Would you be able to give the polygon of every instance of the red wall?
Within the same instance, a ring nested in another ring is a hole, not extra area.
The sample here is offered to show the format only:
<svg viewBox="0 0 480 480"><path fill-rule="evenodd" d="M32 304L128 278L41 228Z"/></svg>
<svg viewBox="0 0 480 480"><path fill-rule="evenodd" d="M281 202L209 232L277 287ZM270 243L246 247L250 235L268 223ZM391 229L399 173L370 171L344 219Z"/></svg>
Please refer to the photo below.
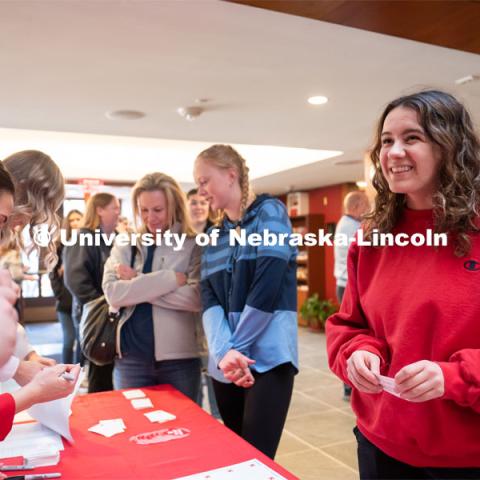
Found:
<svg viewBox="0 0 480 480"><path fill-rule="evenodd" d="M343 199L347 192L351 190L352 186L347 183L320 188L309 191L309 206L311 214L320 214L324 215L325 223L337 223L343 213ZM336 301L336 286L335 279L333 275L334 267L334 248L329 246L325 246L325 272L326 286L325 290L327 299L331 299Z"/></svg>

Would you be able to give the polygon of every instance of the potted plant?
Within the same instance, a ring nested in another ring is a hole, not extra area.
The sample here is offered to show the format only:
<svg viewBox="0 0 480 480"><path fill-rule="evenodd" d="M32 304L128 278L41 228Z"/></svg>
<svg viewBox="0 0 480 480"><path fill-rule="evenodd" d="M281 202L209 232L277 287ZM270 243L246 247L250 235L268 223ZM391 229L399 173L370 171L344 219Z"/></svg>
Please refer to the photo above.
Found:
<svg viewBox="0 0 480 480"><path fill-rule="evenodd" d="M319 316L319 320L321 325L321 329L323 329L324 331L326 321L331 315L338 311L338 309L336 305L333 301L329 299L325 299L320 302Z"/></svg>
<svg viewBox="0 0 480 480"><path fill-rule="evenodd" d="M313 330L318 331L323 330L327 319L330 315L336 312L337 308L331 300L320 300L318 294L314 294L306 299L300 310L302 317L308 322L308 326Z"/></svg>
<svg viewBox="0 0 480 480"><path fill-rule="evenodd" d="M320 310L320 302L318 294L314 294L306 299L302 305L300 311L301 315L306 322L306 324L312 328L314 328L314 326L318 321Z"/></svg>

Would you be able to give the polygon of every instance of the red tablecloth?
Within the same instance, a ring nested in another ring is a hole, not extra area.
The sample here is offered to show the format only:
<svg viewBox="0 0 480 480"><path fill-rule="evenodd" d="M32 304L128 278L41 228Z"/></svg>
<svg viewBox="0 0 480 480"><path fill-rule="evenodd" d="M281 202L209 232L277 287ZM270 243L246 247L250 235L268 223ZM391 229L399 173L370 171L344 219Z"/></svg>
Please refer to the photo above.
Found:
<svg viewBox="0 0 480 480"><path fill-rule="evenodd" d="M36 468L34 473L61 472L64 480L87 479L124 479L167 480L233 464L256 458L288 479L298 479L243 440L205 412L192 401L170 386L164 385L156 387L141 388L151 400L155 409L161 409L174 414L177 419L166 423L151 423L143 414L153 409L135 410L120 391L107 392L76 397L73 403L70 424L75 443L72 447L66 441L59 466ZM166 428L182 428L190 429L191 434L187 437L163 443L139 445L129 440L132 436ZM100 420L123 418L127 431L109 438L87 431Z"/></svg>

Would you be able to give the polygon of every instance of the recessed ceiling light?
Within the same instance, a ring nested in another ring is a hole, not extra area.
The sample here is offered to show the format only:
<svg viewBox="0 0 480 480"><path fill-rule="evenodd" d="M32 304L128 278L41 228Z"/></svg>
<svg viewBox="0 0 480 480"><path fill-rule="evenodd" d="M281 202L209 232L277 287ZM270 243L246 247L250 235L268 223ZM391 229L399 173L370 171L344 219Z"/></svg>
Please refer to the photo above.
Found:
<svg viewBox="0 0 480 480"><path fill-rule="evenodd" d="M328 102L328 98L324 96L313 96L308 98L308 103L310 103L312 105L320 105L324 104Z"/></svg>
<svg viewBox="0 0 480 480"><path fill-rule="evenodd" d="M146 115L144 112L133 110L118 110L114 111L110 111L105 113L106 117L111 120L134 120L142 118Z"/></svg>

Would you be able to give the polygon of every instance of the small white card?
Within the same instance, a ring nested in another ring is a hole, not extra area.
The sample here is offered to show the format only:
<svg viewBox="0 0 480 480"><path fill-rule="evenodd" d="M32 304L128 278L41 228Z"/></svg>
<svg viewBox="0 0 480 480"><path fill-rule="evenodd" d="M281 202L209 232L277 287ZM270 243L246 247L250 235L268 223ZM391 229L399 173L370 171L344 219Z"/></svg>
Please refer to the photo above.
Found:
<svg viewBox="0 0 480 480"><path fill-rule="evenodd" d="M161 410L155 410L157 411L148 412L144 414L148 419L152 422L162 423L174 420L176 419L176 416L165 411Z"/></svg>
<svg viewBox="0 0 480 480"><path fill-rule="evenodd" d="M119 419L104 420L100 420L99 424L109 427L116 428L126 429L126 426L123 420L124 419L119 418Z"/></svg>
<svg viewBox="0 0 480 480"><path fill-rule="evenodd" d="M130 399L144 398L146 397L145 393L141 390L139 389L135 389L133 390L129 390L122 392L126 399L132 400Z"/></svg>
<svg viewBox="0 0 480 480"><path fill-rule="evenodd" d="M132 407L137 410L148 408L153 408L153 404L149 398L138 398L140 399L135 399L131 400Z"/></svg>
<svg viewBox="0 0 480 480"><path fill-rule="evenodd" d="M93 426L88 429L90 431L104 436L108 438L125 431L126 427L123 419L112 419L110 420L102 420L97 424Z"/></svg>

